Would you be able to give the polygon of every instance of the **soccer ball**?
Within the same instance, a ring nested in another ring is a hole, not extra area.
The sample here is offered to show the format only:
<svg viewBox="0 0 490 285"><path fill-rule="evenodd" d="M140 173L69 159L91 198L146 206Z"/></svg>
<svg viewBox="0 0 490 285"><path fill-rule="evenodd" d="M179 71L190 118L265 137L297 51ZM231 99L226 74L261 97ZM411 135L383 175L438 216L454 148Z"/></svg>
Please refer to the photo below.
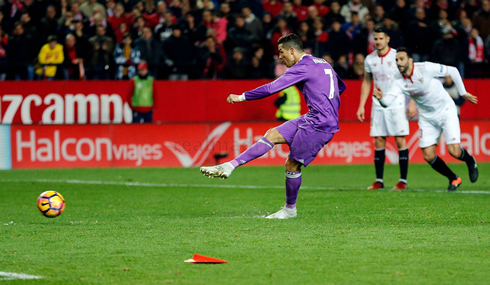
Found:
<svg viewBox="0 0 490 285"><path fill-rule="evenodd" d="M62 195L55 191L45 191L38 197L37 204L39 209L43 215L49 218L53 218L61 215L64 210L65 206L65 201Z"/></svg>

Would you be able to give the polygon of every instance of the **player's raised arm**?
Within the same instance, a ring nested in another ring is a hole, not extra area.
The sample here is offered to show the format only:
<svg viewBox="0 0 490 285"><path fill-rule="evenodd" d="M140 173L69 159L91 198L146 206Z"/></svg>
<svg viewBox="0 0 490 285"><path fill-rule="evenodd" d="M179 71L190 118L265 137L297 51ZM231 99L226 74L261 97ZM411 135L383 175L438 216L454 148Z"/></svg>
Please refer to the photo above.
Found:
<svg viewBox="0 0 490 285"><path fill-rule="evenodd" d="M437 77L447 77L447 76L451 77L458 90L459 95L474 104L478 103L477 97L467 92L464 85L462 78L457 68L451 66L447 66L442 64L438 64L430 62L425 62L425 67L430 76Z"/></svg>
<svg viewBox="0 0 490 285"><path fill-rule="evenodd" d="M360 101L357 113L357 118L358 116L359 121L363 122L365 118L365 104L369 96L369 94L371 89L372 81L373 78L372 73L365 71L364 74L364 78L361 86L361 90Z"/></svg>

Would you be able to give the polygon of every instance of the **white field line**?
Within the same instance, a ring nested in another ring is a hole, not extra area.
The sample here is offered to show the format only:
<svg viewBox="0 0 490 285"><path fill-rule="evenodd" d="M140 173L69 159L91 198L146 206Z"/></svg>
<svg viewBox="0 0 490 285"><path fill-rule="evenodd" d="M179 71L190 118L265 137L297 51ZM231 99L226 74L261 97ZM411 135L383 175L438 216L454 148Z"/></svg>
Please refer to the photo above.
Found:
<svg viewBox="0 0 490 285"><path fill-rule="evenodd" d="M44 278L42 276L30 275L21 273L7 272L0 271L0 280L5 280L3 281L10 280L14 280L18 279L25 280L36 279L40 279Z"/></svg>
<svg viewBox="0 0 490 285"><path fill-rule="evenodd" d="M132 182L110 181L73 180L73 179L63 180L59 179L0 179L0 182L10 182L14 183L19 182L55 183L77 184L88 185L111 185L143 187L149 187L168 188L173 187L196 188L219 188L242 189L284 189L284 186L280 186L276 185L272 186L260 185L230 185L224 184L220 185L216 184L191 184L169 183L148 183ZM352 187L318 187L302 186L300 190L327 190L331 191L348 190L366 190L366 188ZM480 190L471 190L467 191L456 191L453 193L466 194L486 194L490 195L490 191ZM413 189L409 189L402 192L427 192L446 193L446 190L435 190ZM393 191L385 189L380 191Z"/></svg>

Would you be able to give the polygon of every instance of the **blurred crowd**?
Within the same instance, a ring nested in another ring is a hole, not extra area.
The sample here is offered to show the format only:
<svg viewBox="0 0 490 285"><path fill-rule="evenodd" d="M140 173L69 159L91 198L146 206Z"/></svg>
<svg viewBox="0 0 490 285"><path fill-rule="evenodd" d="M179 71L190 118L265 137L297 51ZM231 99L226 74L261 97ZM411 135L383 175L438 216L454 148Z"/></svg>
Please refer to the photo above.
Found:
<svg viewBox="0 0 490 285"><path fill-rule="evenodd" d="M490 0L298 0L285 1L271 0L164 0L160 1L146 0L0 0L0 80L10 79L37 80L68 79L130 79L137 73L136 67L141 60L147 62L150 75L158 79L182 80L193 79L247 79L274 78L283 73L285 68L277 58L277 41L283 34L296 33L301 37L307 52L330 62L343 79L362 79L364 71L364 57L374 51L373 29L380 24L387 29L391 39L390 44L393 48L405 46L413 51L415 61L432 61L457 67L465 78L490 77Z"/></svg>

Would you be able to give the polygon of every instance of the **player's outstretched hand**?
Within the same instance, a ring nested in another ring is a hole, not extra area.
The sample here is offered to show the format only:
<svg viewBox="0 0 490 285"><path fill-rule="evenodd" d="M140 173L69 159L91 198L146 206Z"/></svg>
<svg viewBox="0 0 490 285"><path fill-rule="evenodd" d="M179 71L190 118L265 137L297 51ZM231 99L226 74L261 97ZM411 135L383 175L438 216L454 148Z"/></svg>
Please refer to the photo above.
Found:
<svg viewBox="0 0 490 285"><path fill-rule="evenodd" d="M476 104L478 103L478 101L477 97L469 93L467 93L462 97L471 103Z"/></svg>
<svg viewBox="0 0 490 285"><path fill-rule="evenodd" d="M239 98L240 95L232 94L230 94L227 99L227 102L231 104L232 104L236 103L241 102Z"/></svg>
<svg viewBox="0 0 490 285"><path fill-rule="evenodd" d="M381 100L383 96L383 92L382 92L381 88L380 88L376 85L374 86L373 95L376 99Z"/></svg>
<svg viewBox="0 0 490 285"><path fill-rule="evenodd" d="M365 118L365 109L363 107L359 107L358 111L357 112L357 117L361 123L362 122L363 122Z"/></svg>

